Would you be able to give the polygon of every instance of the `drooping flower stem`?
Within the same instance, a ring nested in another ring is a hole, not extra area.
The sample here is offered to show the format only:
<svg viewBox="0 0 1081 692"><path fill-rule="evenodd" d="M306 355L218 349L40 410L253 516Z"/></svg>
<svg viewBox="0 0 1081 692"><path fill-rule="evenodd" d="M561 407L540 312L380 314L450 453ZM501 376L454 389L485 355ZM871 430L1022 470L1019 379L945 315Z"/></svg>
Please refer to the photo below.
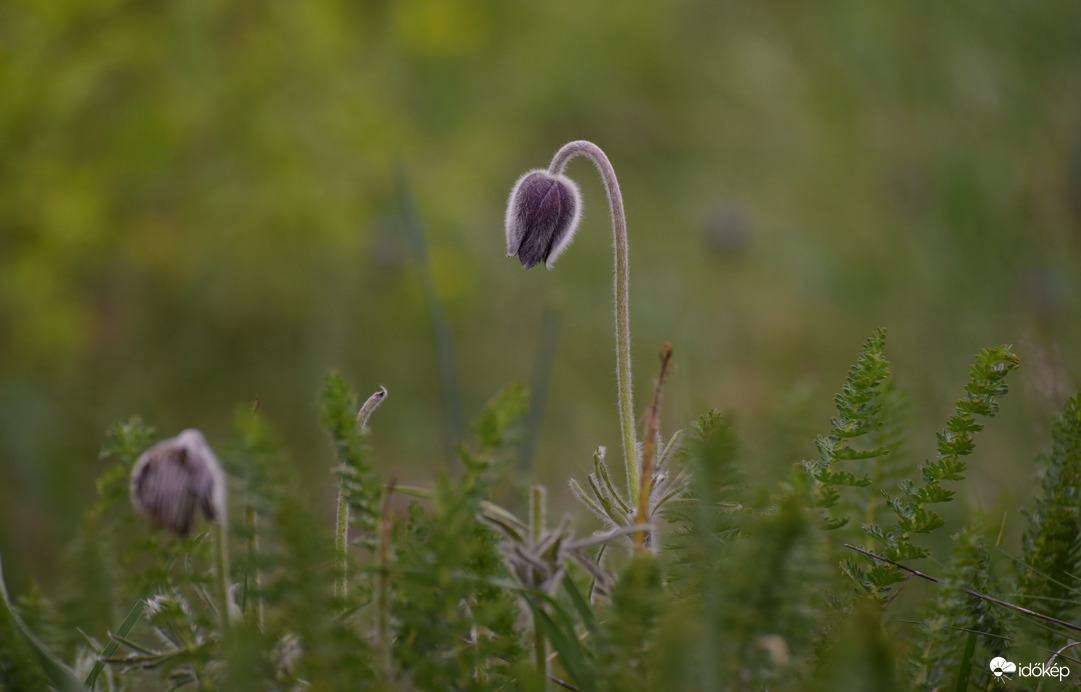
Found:
<svg viewBox="0 0 1081 692"><path fill-rule="evenodd" d="M577 156L585 156L594 164L602 178L609 202L613 233L614 265L615 335L617 358L617 376L618 404L628 488L632 502L637 502L640 490L632 388L629 316L629 258L625 214L619 186L613 167L604 152L592 142L580 140L565 144L555 155L549 167L549 173L561 175L569 161Z"/></svg>

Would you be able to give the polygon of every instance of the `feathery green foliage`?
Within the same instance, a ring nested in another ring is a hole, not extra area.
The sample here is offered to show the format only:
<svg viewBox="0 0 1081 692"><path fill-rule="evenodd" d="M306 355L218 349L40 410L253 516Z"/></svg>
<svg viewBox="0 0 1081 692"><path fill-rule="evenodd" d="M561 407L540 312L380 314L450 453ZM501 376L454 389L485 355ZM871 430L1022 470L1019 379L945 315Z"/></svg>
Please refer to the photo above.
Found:
<svg viewBox="0 0 1081 692"><path fill-rule="evenodd" d="M40 662L33 642L28 638L19 623L18 616L4 592L0 604L0 689L23 690L30 692L50 690L49 681L44 663ZM2 571L0 571L0 580L2 580ZM4 588L0 582L0 589Z"/></svg>
<svg viewBox="0 0 1081 692"><path fill-rule="evenodd" d="M321 400L321 415L323 426L330 435L339 464L335 471L340 476L343 495L352 510L351 518L366 534L363 540L370 545L370 532L374 530L379 513L383 489L383 485L370 460L366 443L367 431L357 425L358 399L340 375L332 372L326 379Z"/></svg>
<svg viewBox="0 0 1081 692"><path fill-rule="evenodd" d="M833 645L821 654L812 676L802 688L824 692L833 692L837 690L876 690L880 692L899 692L906 689L896 665L896 643L884 625L882 613L877 602L868 598L860 598L854 605L853 612L839 626L833 636Z"/></svg>
<svg viewBox="0 0 1081 692"><path fill-rule="evenodd" d="M912 658L914 669L914 688L921 690L943 689L949 686L955 689L989 689L993 680L986 663L995 657L1009 652L1011 640L1008 623L1002 610L985 600L966 593L963 588L986 594L1000 591L991 572L989 554L982 529L967 526L954 536L951 558L943 573L941 587L935 591L932 601L921 615L921 641L916 642Z"/></svg>
<svg viewBox="0 0 1081 692"><path fill-rule="evenodd" d="M321 413L339 463L337 471L364 550L344 552L310 500L297 492L275 434L257 408L238 409L225 463L233 497L229 536L234 561L227 577L234 625L223 629L209 533L174 538L154 531L137 517L128 499L128 474L156 435L136 418L109 430L104 450L111 460L72 556L73 582L55 610L46 595L30 591L0 611L0 689L51 689L85 678L99 689L302 689L531 690L732 689L986 689L998 683L986 663L998 655L1032 656L1064 647L1071 635L1080 544L1076 499L1081 484L1081 396L1070 401L1054 425L1052 453L1041 458L1042 488L1023 539L1022 568L1000 579L983 529L960 530L927 597L897 614L894 585L906 573L896 564L929 553L913 536L941 529L944 520L929 506L954 499L944 482L962 482L981 418L993 417L1017 359L1006 346L980 351L963 398L938 439L938 453L913 481L913 469L894 455L905 440L903 395L893 383L881 329L866 342L837 397L830 432L814 440L820 456L772 487L749 487L736 462L745 455L728 420L714 411L702 417L685 440L674 434L652 487L665 489L651 518L657 545L630 555L630 506L598 457L581 498L606 521L603 533L581 537L571 516L549 524L545 488L532 486L526 520L491 500L515 456L529 399L524 387L509 387L493 397L473 425L474 442L459 445L460 475L443 474L428 488L399 487L381 480L357 414L358 399L342 378L332 374L323 391ZM843 544L858 526L878 541L881 559L861 564ZM87 615L89 640L72 642L74 613ZM919 624L899 627L913 613ZM1075 662L1067 649L1056 660ZM1029 610L1008 601L1014 593Z"/></svg>
<svg viewBox="0 0 1081 692"><path fill-rule="evenodd" d="M659 667L666 675L657 684L677 682L680 689L734 689L790 687L798 683L814 661L814 641L830 613L821 584L830 582L823 534L811 517L806 494L785 489L775 496L748 492L735 464L737 446L730 424L713 413L701 419L681 455L689 473L689 487L683 498L665 513L676 526L666 546L672 602L663 621ZM807 584L820 584L809 592Z"/></svg>
<svg viewBox="0 0 1081 692"><path fill-rule="evenodd" d="M1061 619L1071 619L1077 614L1079 578L1081 566L1081 394L1067 401L1061 415L1056 418L1052 427L1052 451L1038 458L1042 492L1029 514L1029 527L1023 536L1022 559L1018 587L1021 604Z"/></svg>
<svg viewBox="0 0 1081 692"><path fill-rule="evenodd" d="M711 411L697 421L687 442L678 455L680 463L688 470L689 484L683 496L668 506L664 512L666 520L671 524L664 551L668 564L668 579L672 589L681 594L704 594L706 608L716 608L720 576L718 559L738 535L746 514L744 480L737 464L738 444L731 423L715 411Z"/></svg>
<svg viewBox="0 0 1081 692"><path fill-rule="evenodd" d="M920 468L922 484L918 485L909 479L898 484L903 495L888 498L888 505L897 517L892 532L886 532L876 525L869 526L866 531L884 545L886 556L897 561L927 556L927 549L912 542L912 535L930 533L944 524L944 518L928 506L953 500L953 491L943 487L942 482L962 480L967 469L965 458L976 447L972 436L984 428L974 417L992 418L998 411L998 399L1007 393L1006 377L1020 362L1008 345L980 350L970 370L970 380L965 386L966 396L957 402L955 414L948 420L945 429L937 434L937 457Z"/></svg>
<svg viewBox="0 0 1081 692"><path fill-rule="evenodd" d="M831 433L817 436L815 444L821 458L802 462L813 480L813 503L825 511L827 529L841 532L844 539L858 536L852 529L851 519L856 519L859 527L866 531L885 504L882 498L885 462L892 451L885 442L899 439L895 422L887 420L886 413L894 411L895 391L892 385L890 366L884 355L885 331L878 328L867 341L847 375L840 392L833 399L838 414L831 419ZM857 582L863 591L883 598L898 577L896 569L874 565L867 572L849 556L838 555L844 572ZM887 430L893 433L887 437L882 434Z"/></svg>
<svg viewBox="0 0 1081 692"><path fill-rule="evenodd" d="M396 555L393 615L399 629L393 649L403 676L422 689L492 689L513 679L515 668L506 664L520 659L524 652L514 629L517 616L516 595L503 587L507 575L495 532L477 519L501 468L513 459L503 444L511 424L523 416L528 398L523 388L513 387L495 396L473 426L480 436L476 453L460 446L458 455L466 472L454 482L445 477L437 482L429 512L414 501L405 524L395 532Z"/></svg>
<svg viewBox="0 0 1081 692"><path fill-rule="evenodd" d="M656 689L664 683L652 674L656 667L653 659L659 647L657 625L664 608L661 567L653 554L636 554L615 587L612 594L612 607L603 627L598 632L598 668L603 682L601 689L613 692L629 692L646 687Z"/></svg>
<svg viewBox="0 0 1081 692"><path fill-rule="evenodd" d="M883 556L891 560L902 561L928 556L928 549L913 540L914 535L931 533L942 526L946 520L929 506L953 500L953 491L941 485L945 481L961 481L968 466L965 459L974 449L973 435L984 427L974 417L992 418L998 410L998 400L1007 393L1006 377L1018 364L1018 358L1007 345L980 350L970 370L970 380L965 386L966 396L956 403L954 415L948 420L945 429L937 435L937 454L935 459L920 467L921 477L919 483L907 478L899 482L900 495L886 493L886 504L895 517L894 524L886 529L874 521L863 526L864 532L882 546ZM879 598L884 598L901 575L895 567L877 562L867 572L853 560L845 560L844 568L865 590Z"/></svg>
<svg viewBox="0 0 1081 692"><path fill-rule="evenodd" d="M867 488L873 482L865 464L843 466L857 470L841 470L839 462L861 462L883 456L890 451L884 447L865 444L872 434L882 429L884 425L882 417L886 387L890 375L889 362L884 358L885 332L879 328L868 340L846 378L841 391L833 398L838 415L831 419L831 433L817 436L815 443L821 459L804 462L805 467L814 479L815 504L828 510L827 527L835 530L849 524L849 518L840 511L841 487Z"/></svg>

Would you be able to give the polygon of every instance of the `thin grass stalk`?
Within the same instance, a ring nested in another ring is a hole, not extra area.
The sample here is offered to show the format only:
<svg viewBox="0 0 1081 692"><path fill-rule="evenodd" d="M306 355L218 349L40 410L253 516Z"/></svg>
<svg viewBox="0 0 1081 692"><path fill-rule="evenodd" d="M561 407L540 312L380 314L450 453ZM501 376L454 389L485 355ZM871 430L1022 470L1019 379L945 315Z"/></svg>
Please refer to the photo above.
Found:
<svg viewBox="0 0 1081 692"><path fill-rule="evenodd" d="M966 588L960 590L969 595L1027 615L1031 617L1063 627L1074 632L1081 632L1081 626L1052 617L1012 603ZM934 583L941 583L940 579L906 566L898 562L846 542L845 547L880 561L896 566L912 575Z"/></svg>
<svg viewBox="0 0 1081 692"><path fill-rule="evenodd" d="M537 546L542 538L546 521L545 515L546 503L546 490L544 486L536 484L531 487L529 509L530 513L529 526L531 547ZM546 645L546 638L541 626L539 619L534 612L533 622L534 628L533 634L534 640L535 658L538 669L544 677L548 677L548 659ZM534 609L543 609L542 603L537 603Z"/></svg>
<svg viewBox="0 0 1081 692"><path fill-rule="evenodd" d="M223 511L219 521L214 524L213 535L215 544L214 548L215 580L221 611L222 635L227 636L231 628L231 613L229 587L229 564L227 540L228 536L227 525L227 519Z"/></svg>
<svg viewBox="0 0 1081 692"><path fill-rule="evenodd" d="M385 488L378 524L379 548L379 563L378 586L376 594L378 643L380 657L384 675L387 680L393 679L393 669L392 640L390 629L390 573L392 520L390 509L390 499L395 489L396 478L392 477Z"/></svg>
<svg viewBox="0 0 1081 692"><path fill-rule="evenodd" d="M337 582L335 588L335 596L343 601L348 595L348 530L350 518L350 509L345 494L344 483L339 483L335 540L336 568Z"/></svg>
<svg viewBox="0 0 1081 692"><path fill-rule="evenodd" d="M257 595L255 601L255 614L258 631L263 632L265 625L265 605L262 593L261 571L257 565L256 559L260 551L260 544L258 526L258 517L253 506L248 505L245 509L245 515L246 521L251 528L251 532L247 539L247 545L249 560L254 566L251 578Z"/></svg>

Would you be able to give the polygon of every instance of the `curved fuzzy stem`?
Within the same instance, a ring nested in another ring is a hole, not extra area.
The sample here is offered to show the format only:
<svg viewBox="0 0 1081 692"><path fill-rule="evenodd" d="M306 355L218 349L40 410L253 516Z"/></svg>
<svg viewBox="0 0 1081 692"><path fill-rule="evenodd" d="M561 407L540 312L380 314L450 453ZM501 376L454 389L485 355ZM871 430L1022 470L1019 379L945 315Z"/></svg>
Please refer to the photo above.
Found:
<svg viewBox="0 0 1081 692"><path fill-rule="evenodd" d="M579 155L589 158L600 173L608 197L612 222L614 254L615 333L617 357L617 380L619 412L629 493L632 503L637 502L640 489L632 389L629 316L629 261L625 214L619 186L613 167L603 151L590 141L578 140L565 145L555 154L548 171L553 174L562 174L568 162Z"/></svg>

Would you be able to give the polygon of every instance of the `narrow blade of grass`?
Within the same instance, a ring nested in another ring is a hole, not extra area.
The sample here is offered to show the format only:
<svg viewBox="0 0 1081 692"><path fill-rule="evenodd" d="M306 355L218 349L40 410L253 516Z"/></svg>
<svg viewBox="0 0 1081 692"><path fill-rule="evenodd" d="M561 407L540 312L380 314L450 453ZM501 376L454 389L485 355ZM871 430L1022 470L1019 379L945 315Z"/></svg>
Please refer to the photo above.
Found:
<svg viewBox="0 0 1081 692"><path fill-rule="evenodd" d="M552 648L559 654L559 661L575 686L583 692L591 691L596 689L595 681L586 659L587 653L578 638L574 635L573 628L564 629L560 627L544 609L531 602L529 604L534 617L540 629L552 644Z"/></svg>
<svg viewBox="0 0 1081 692"><path fill-rule="evenodd" d="M112 656L117 650L123 640L138 621L144 611L147 598L153 594L149 593L136 602L115 632L111 634L110 641L103 649L87 678L85 684L86 689L93 690L97 679L104 668L106 659ZM166 572L170 572L178 556L174 555L166 562Z"/></svg>

